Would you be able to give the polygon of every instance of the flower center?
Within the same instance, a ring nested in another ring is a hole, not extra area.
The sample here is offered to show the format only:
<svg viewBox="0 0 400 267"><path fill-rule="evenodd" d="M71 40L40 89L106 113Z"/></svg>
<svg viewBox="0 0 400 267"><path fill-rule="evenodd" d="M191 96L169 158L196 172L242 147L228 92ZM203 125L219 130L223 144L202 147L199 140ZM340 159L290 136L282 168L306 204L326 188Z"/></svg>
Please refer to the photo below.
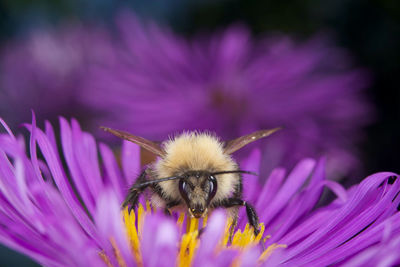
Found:
<svg viewBox="0 0 400 267"><path fill-rule="evenodd" d="M187 267L191 266L197 249L200 245L199 230L199 226L201 221L201 229L207 226L207 217L202 219L190 218L186 218L185 213L181 213L176 223L182 234L180 241L178 245L177 266L182 267ZM229 240L232 224L232 219L228 218L223 235L219 243L215 249L215 253L217 254L224 250L235 249L243 252L248 249L257 245L262 241L263 245L270 236L265 237L261 241L265 228L264 224L260 224L260 232L256 237L252 228L247 223L244 230L238 229L234 233L230 244ZM140 203L136 214L134 211L128 212L128 208L123 211L123 217L127 235L134 258L138 266L143 266L143 260L140 249L142 234L143 222L146 215L153 212L148 201L145 208ZM265 249L258 259L260 263L265 261L272 253L277 248L284 248L287 246L274 243ZM113 249L114 256L117 260L118 266L123 267L126 265L113 238L109 238ZM106 254L102 250L99 254L102 259L109 267L113 266ZM242 253L240 253L234 260L232 266L240 266L241 256ZM186 229L183 229L183 224L186 219Z"/></svg>

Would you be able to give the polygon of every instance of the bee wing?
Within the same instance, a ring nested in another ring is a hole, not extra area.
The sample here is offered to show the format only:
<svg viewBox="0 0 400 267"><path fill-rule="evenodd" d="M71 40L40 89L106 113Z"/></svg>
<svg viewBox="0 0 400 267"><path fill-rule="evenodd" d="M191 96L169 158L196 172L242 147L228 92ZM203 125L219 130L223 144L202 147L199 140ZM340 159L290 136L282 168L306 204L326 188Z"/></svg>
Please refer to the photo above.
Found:
<svg viewBox="0 0 400 267"><path fill-rule="evenodd" d="M164 157L165 155L165 151L164 151L159 143L151 141L141 137L122 131L113 129L106 127L99 127L101 128L105 131L109 132L120 138L124 139L139 145L140 146L145 149L159 156Z"/></svg>
<svg viewBox="0 0 400 267"><path fill-rule="evenodd" d="M277 128L265 130L260 130L244 136L235 139L227 142L224 148L224 152L228 154L231 154L236 151L250 143L260 139L268 136L281 129L283 129L281 127L277 127Z"/></svg>

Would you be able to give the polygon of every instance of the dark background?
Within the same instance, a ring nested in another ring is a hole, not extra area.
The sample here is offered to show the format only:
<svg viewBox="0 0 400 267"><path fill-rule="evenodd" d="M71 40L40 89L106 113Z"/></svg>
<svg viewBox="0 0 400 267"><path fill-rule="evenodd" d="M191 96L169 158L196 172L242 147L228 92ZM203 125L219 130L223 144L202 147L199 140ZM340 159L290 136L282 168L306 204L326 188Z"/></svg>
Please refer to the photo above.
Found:
<svg viewBox="0 0 400 267"><path fill-rule="evenodd" d="M20 37L36 27L60 24L69 20L97 21L110 22L117 11L127 6L141 16L169 25L178 33L188 36L200 31L218 29L236 22L245 23L255 35L265 32L284 32L301 39L305 39L321 32L328 32L334 39L337 45L348 49L358 65L368 68L372 72L373 82L367 92L371 102L376 105L377 115L375 122L365 129L366 139L360 146L366 173L389 171L400 172L398 157L400 150L400 99L399 86L400 70L398 62L400 61L400 6L397 0L368 1L364 0L316 0L292 1L214 0L195 0L190 2L182 0L133 1L99 0L1 0L0 5L0 45L8 40ZM3 247L0 251L1 266L37 266L36 264Z"/></svg>

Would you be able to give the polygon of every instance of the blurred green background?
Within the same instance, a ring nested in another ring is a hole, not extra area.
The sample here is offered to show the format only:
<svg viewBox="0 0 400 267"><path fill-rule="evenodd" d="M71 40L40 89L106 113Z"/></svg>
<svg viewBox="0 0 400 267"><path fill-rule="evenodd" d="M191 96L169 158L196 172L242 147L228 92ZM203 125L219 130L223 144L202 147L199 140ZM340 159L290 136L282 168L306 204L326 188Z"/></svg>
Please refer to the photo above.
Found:
<svg viewBox="0 0 400 267"><path fill-rule="evenodd" d="M368 173L390 170L400 172L398 156L400 149L400 94L398 78L400 77L399 65L400 57L400 6L397 0L368 1L358 0L330 0L320 1L316 0L292 1L214 0L193 1L175 0L140 1L82 0L4 0L0 2L0 45L8 40L22 37L32 29L60 24L67 21L79 20L97 23L110 23L116 12L123 8L129 8L140 16L152 19L171 27L177 32L186 36L190 36L198 32L218 29L236 22L245 23L255 35L266 32L284 32L303 40L321 32L326 32L333 37L337 45L348 49L358 65L371 69L374 81L368 91L370 98L377 108L377 121L366 129L366 141L362 144L363 158ZM0 251L1 266L38 266L26 258L3 247Z"/></svg>

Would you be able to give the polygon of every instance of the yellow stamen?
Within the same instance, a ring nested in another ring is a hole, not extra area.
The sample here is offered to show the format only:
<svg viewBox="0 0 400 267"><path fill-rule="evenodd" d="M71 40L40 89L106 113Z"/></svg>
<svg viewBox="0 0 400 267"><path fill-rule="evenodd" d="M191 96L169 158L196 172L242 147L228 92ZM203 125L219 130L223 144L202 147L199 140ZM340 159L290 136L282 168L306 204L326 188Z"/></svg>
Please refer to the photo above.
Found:
<svg viewBox="0 0 400 267"><path fill-rule="evenodd" d="M187 217L186 220L186 233L190 232L190 229L191 221L190 217Z"/></svg>
<svg viewBox="0 0 400 267"><path fill-rule="evenodd" d="M203 228L206 227L208 219L208 215L207 215L203 218L202 225Z"/></svg>
<svg viewBox="0 0 400 267"><path fill-rule="evenodd" d="M185 214L184 213L180 213L180 215L177 221L177 223L180 233L182 233L182 228L185 217Z"/></svg>
<svg viewBox="0 0 400 267"><path fill-rule="evenodd" d="M264 233L265 229L265 225L262 223L258 226L260 226L260 231L256 238L255 237L255 242L258 244L260 241Z"/></svg>
<svg viewBox="0 0 400 267"><path fill-rule="evenodd" d="M260 241L265 230L265 228L264 224L260 224L260 231L258 235L254 237L254 232L253 228L248 225L250 224L246 224L245 228L242 233L240 229L235 232L237 233L234 234L231 246L234 247L243 249L249 246L253 246L258 244ZM225 235L225 239L227 238Z"/></svg>
<svg viewBox="0 0 400 267"><path fill-rule="evenodd" d="M272 235L268 235L264 237L266 238L263 239L264 244L269 238L270 240L271 236Z"/></svg>
<svg viewBox="0 0 400 267"><path fill-rule="evenodd" d="M137 222L138 226L137 228L138 230L139 236L141 236L143 225L144 217L144 213L145 213L143 205L140 203L139 202L138 209L138 213L137 218L138 218Z"/></svg>
<svg viewBox="0 0 400 267"><path fill-rule="evenodd" d="M200 219L194 218L190 218L190 227L188 232L190 233L191 232L195 232L193 231L198 230L199 220Z"/></svg>
<svg viewBox="0 0 400 267"><path fill-rule="evenodd" d="M268 247L261 255L259 258L259 262L261 263L265 261L272 253L275 249L280 248L286 248L287 246L283 244L278 244L274 243Z"/></svg>
<svg viewBox="0 0 400 267"><path fill-rule="evenodd" d="M146 214L149 213L151 213L152 209L149 201L146 201Z"/></svg>
<svg viewBox="0 0 400 267"><path fill-rule="evenodd" d="M241 230L240 229L234 234L232 242L232 244L230 245L234 246L238 246L240 242L240 240L242 236Z"/></svg>
<svg viewBox="0 0 400 267"><path fill-rule="evenodd" d="M196 229L195 231L186 233L182 237L178 258L178 266L181 267L187 267L191 266L191 265L195 250L198 246L199 240L197 237L198 236L198 232Z"/></svg>
<svg viewBox="0 0 400 267"><path fill-rule="evenodd" d="M199 242L198 235L199 219L195 218L187 218L187 231L182 237L179 253L178 258L178 266L181 267L187 267L191 266L192 260L194 256L195 250L197 249ZM183 222L183 217L182 220ZM178 221L179 223L179 218Z"/></svg>
<svg viewBox="0 0 400 267"><path fill-rule="evenodd" d="M220 245L219 246L220 249L222 249L226 247L229 239L229 235L231 226L232 226L233 220L231 217L228 217L226 224L222 241Z"/></svg>
<svg viewBox="0 0 400 267"><path fill-rule="evenodd" d="M110 261L108 257L104 252L105 251L101 251L100 253L99 251L99 255L100 257L108 267L113 267L113 266Z"/></svg>
<svg viewBox="0 0 400 267"><path fill-rule="evenodd" d="M118 263L118 266L123 267L127 267L127 266L124 260L116 243L114 239L111 236L110 241L113 248L113 251Z"/></svg>
<svg viewBox="0 0 400 267"><path fill-rule="evenodd" d="M138 265L142 265L142 261L140 251L140 243L137 230L135 223L136 218L135 217L135 212L132 210L129 214L128 208L125 208L123 212L124 222L125 220L125 226L127 230L128 238L130 242L131 248L134 254L135 258L138 263Z"/></svg>
<svg viewBox="0 0 400 267"><path fill-rule="evenodd" d="M215 249L216 255L225 249L238 249L244 251L251 247L258 245L261 242L265 243L270 236L268 235L263 238L265 230L264 224L260 224L260 232L256 237L254 234L254 229L247 224L243 230L239 229L234 232L232 242L228 247L228 243L230 232L230 228L232 227L233 219L229 217L226 222L224 232L219 243ZM177 261L178 267L189 267L193 264L193 260L197 249L200 243L199 234L199 219L186 217L187 224L186 227L186 232L182 233L182 229L185 218L185 213L180 213L177 224L182 234L181 241L178 246L178 250ZM134 211L128 212L128 208L123 211L124 221L128 237L134 257L138 266L143 266L143 261L140 250L140 240L145 216L153 211L148 201L145 206L139 204L136 216ZM260 256L258 260L261 265L273 252L276 248L284 248L287 246L274 243L267 248ZM112 246L119 266L125 267L126 264L119 251L114 240L111 239ZM112 265L107 255L103 251L98 254L108 267L111 267ZM240 253L237 258L233 260L232 267L240 266L242 253ZM202 227L207 226L207 216L202 219Z"/></svg>

